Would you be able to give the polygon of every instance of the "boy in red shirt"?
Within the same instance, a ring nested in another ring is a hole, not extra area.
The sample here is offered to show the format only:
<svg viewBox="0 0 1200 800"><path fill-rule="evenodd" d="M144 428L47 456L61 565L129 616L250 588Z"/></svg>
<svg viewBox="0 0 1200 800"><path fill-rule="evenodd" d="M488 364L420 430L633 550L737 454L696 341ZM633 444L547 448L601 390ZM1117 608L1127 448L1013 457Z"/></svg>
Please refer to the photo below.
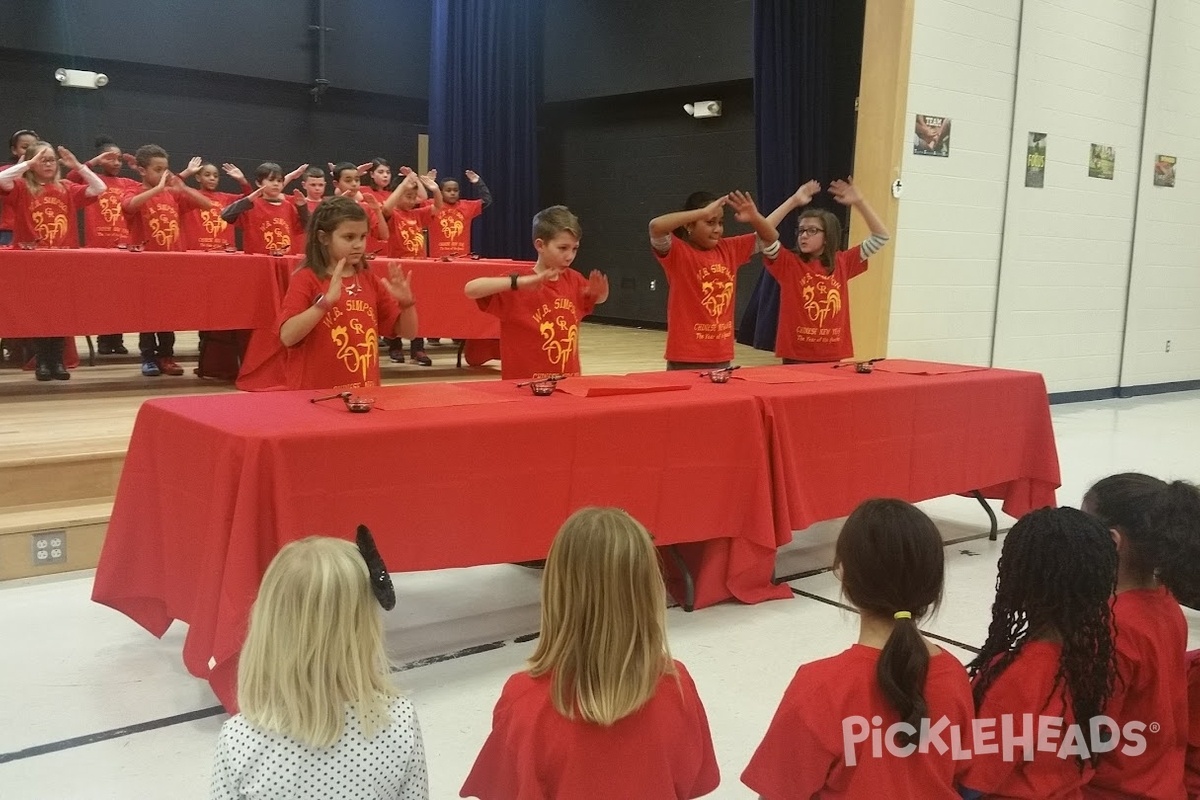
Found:
<svg viewBox="0 0 1200 800"><path fill-rule="evenodd" d="M130 233L130 246L150 252L182 251L184 247L181 232L181 213L193 208L212 208L211 201L195 190L185 185L181 179L169 171L168 153L158 145L148 144L139 148L135 155L138 172L142 175L142 185L127 189L121 205ZM175 332L142 332L139 337L143 376L152 377L163 374L181 376L184 370L174 360Z"/></svg>
<svg viewBox="0 0 1200 800"><path fill-rule="evenodd" d="M890 235L882 221L851 182L836 180L828 189L838 203L856 208L868 224L871 235L858 246L846 251L837 250L841 242L841 223L835 215L823 209L807 209L801 213L798 222L796 252L781 248L776 256L765 258L766 268L780 284L780 301L775 353L785 364L840 361L855 356L851 333L848 281L868 270L868 260L888 242ZM822 186L810 179L766 218L775 228L792 210L808 205Z"/></svg>
<svg viewBox="0 0 1200 800"><path fill-rule="evenodd" d="M427 258L425 230L431 228L443 207L442 195L436 181L428 176L422 177L402 166L401 171L407 174L383 204L383 214L390 221L389 254L392 258ZM410 355L414 363L424 366L431 366L432 362L425 352L425 339L418 338L411 340ZM403 346L400 340L394 339L390 341L389 355L394 362L403 363L404 359ZM424 186L433 198L432 206L421 206L418 191L419 186Z"/></svg>
<svg viewBox="0 0 1200 800"><path fill-rule="evenodd" d="M718 198L706 192L696 192L687 199L684 210L657 217L650 222L649 233L654 254L663 268L669 285L667 313L667 340L666 357L668 369L721 369L730 365L734 352L734 320L736 273L759 250L772 257L779 249L777 232L758 211L750 196L737 191ZM724 207L727 203L734 207L737 221L751 225L755 233L723 238Z"/></svg>
<svg viewBox="0 0 1200 800"><path fill-rule="evenodd" d="M471 227L473 219L493 202L490 191L480 176L471 170L466 170L465 175L469 183L475 186L480 199L460 199L460 186L457 180L449 179L440 183L443 202L442 210L436 222L429 227L430 256L436 258L465 256L471 253Z"/></svg>
<svg viewBox="0 0 1200 800"><path fill-rule="evenodd" d="M506 276L478 278L468 282L464 289L467 297L476 300L481 309L501 319L501 371L503 380L536 379L554 375L575 376L580 375L579 346L579 327L582 320L608 298L609 290L607 278L595 269L585 278L570 267L577 255L582 231L578 218L564 206L553 206L539 212L533 220L533 236L538 258L534 268L513 272Z"/></svg>
<svg viewBox="0 0 1200 800"><path fill-rule="evenodd" d="M188 250L222 251L235 246L234 227L221 218L221 210L231 203L250 193L251 188L242 171L231 163L222 164L222 170L239 184L243 192L239 194L218 191L220 172L214 163L204 162L198 157L192 159L188 166L179 176L185 180L194 174L200 193L211 201L213 206L207 209L193 209L183 214L181 220L185 246Z"/></svg>
<svg viewBox="0 0 1200 800"><path fill-rule="evenodd" d="M308 205L304 195L299 189L295 190L289 203L283 196L284 187L308 169L308 164L304 164L285 176L277 163L265 162L256 169L256 190L225 207L221 212L221 218L228 223L237 223L243 231L243 249L244 253L279 255L301 252L297 247L301 240L309 217Z"/></svg>
<svg viewBox="0 0 1200 800"><path fill-rule="evenodd" d="M366 211L368 220L368 238L366 248L366 255L372 257L386 254L390 234L388 222L384 217L381 203L376 194L365 190L361 186L360 167L348 162L341 162L335 166L333 173L334 181L334 194L348 197L356 202Z"/></svg>

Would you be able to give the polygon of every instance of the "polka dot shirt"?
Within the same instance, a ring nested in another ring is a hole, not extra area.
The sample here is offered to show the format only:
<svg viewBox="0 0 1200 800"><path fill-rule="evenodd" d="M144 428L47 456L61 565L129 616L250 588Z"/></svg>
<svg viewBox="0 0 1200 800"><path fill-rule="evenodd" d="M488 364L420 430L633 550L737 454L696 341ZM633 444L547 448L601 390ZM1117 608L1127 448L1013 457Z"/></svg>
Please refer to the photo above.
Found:
<svg viewBox="0 0 1200 800"><path fill-rule="evenodd" d="M389 707L391 723L372 738L367 738L354 711L347 707L342 737L330 748L316 749L288 737L256 729L239 714L226 721L221 729L214 761L210 795L211 800L264 800L428 800L426 763L420 730L414 707L406 698L394 698Z"/></svg>

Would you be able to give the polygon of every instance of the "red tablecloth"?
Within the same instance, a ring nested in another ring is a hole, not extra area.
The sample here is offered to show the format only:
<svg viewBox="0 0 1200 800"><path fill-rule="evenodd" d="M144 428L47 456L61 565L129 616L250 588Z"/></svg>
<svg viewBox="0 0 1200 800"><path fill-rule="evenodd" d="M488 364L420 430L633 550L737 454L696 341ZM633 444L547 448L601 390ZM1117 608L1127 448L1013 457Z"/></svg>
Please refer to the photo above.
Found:
<svg viewBox="0 0 1200 800"><path fill-rule="evenodd" d="M203 252L156 253L98 249L24 250L0 249L0 307L0 336L19 338L86 335L115 331L226 330L251 328L270 323L276 310L266 301L276 294L276 260L270 256Z"/></svg>
<svg viewBox="0 0 1200 800"><path fill-rule="evenodd" d="M529 267L531 263L499 259L461 260L446 262L428 259L378 259L370 262L373 271L386 278L391 265L398 263L406 273L411 272L414 292L418 301L418 335L474 340L497 340L500 335L499 318L482 312L463 292L464 285L473 278L503 275L514 270ZM271 296L275 316L255 330L243 360L236 386L245 391L277 390L285 386L284 365L285 353L274 327L291 275L299 265L300 257L278 258L274 287ZM482 363L488 359L471 358L468 363ZM499 355L485 345L488 355L493 358Z"/></svg>
<svg viewBox="0 0 1200 800"><path fill-rule="evenodd" d="M698 384L714 390L756 397L762 405L772 461L773 492L784 531L799 531L819 521L846 516L862 501L872 497L894 497L913 502L978 490L987 498L1002 499L1004 512L1016 518L1033 509L1055 504L1055 490L1062 484L1044 379L1036 373L897 360L894 371L877 366L871 373L859 374L851 367L803 365L738 369L727 384L715 385L692 374ZM665 383L678 382L679 372L652 378Z"/></svg>
<svg viewBox="0 0 1200 800"><path fill-rule="evenodd" d="M173 398L147 401L138 414L95 580L93 598L126 614L157 636L176 619L189 624L183 658L190 673L207 679L226 708L235 708L236 664L250 609L266 566L284 542L315 533L350 537L358 522L371 526L390 570L409 571L520 561L544 557L556 530L573 509L594 504L623 506L649 527L659 545L680 544L695 576L697 606L732 597L749 602L791 595L787 588L770 585L776 543L783 537L772 509L770 465L760 404L752 395L685 390L583 398L562 393L540 398L506 383L441 385L454 402L443 408L424 405L420 414L377 409L366 415L351 414L338 404L310 404L314 391ZM399 464L409 464L403 492L398 495L394 477ZM407 387L385 387L391 402ZM476 393L479 402L466 402L463 392ZM412 388L428 395L430 384Z"/></svg>

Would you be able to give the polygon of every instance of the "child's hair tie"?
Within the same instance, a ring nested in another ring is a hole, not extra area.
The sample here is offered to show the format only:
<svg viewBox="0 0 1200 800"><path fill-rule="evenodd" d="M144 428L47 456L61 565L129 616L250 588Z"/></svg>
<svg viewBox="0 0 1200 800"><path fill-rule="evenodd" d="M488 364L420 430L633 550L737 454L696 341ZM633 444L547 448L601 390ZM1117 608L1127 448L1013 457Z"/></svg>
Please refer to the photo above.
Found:
<svg viewBox="0 0 1200 800"><path fill-rule="evenodd" d="M369 572L372 591L382 607L386 610L390 610L395 607L396 600L394 588L389 572L376 546L371 533L366 526L360 524L357 529L356 544L365 562Z"/></svg>
<svg viewBox="0 0 1200 800"><path fill-rule="evenodd" d="M895 620L906 619L912 619L912 614L908 611L896 611L893 616Z"/></svg>

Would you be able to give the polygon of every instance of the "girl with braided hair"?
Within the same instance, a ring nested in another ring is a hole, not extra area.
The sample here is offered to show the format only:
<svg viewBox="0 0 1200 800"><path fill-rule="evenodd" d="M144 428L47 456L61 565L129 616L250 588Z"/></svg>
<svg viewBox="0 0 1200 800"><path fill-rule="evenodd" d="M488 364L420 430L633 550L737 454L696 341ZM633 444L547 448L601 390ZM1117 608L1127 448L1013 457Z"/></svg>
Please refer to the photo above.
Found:
<svg viewBox="0 0 1200 800"><path fill-rule="evenodd" d="M997 734L1002 730L1001 722L1008 714L1014 735L1035 737L1041 718L1062 719L1064 735L1073 726L1088 755L1049 751L1028 747L985 753L977 749L963 784L987 797L1020 798L1081 798L1082 787L1092 778L1102 745L1091 738L1100 734L1089 722L1103 713L1112 692L1117 669L1110 607L1117 576L1117 548L1110 533L1101 523L1079 510L1046 508L1027 513L1009 532L1003 546L988 638L970 668L978 720L995 720Z"/></svg>
<svg viewBox="0 0 1200 800"><path fill-rule="evenodd" d="M1118 677L1106 714L1122 726L1139 721L1147 726L1145 753L1127 755L1118 748L1100 762L1094 778L1084 792L1084 798L1142 797L1185 800L1185 765L1188 737L1188 704L1185 653L1188 631L1179 603L1195 606L1200 602L1200 489L1184 481L1167 482L1141 473L1124 473L1101 479L1085 494L1082 508L1111 529L1117 545L1119 567L1113 610Z"/></svg>

